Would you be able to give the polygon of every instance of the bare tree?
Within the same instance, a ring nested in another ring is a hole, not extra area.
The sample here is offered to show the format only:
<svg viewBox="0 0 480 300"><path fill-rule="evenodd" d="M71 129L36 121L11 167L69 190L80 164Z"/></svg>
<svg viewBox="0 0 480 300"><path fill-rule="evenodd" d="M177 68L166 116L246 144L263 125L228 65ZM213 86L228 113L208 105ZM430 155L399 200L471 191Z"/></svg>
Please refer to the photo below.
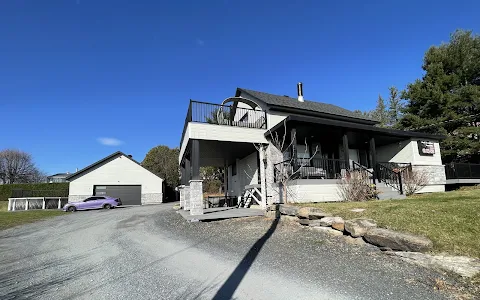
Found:
<svg viewBox="0 0 480 300"><path fill-rule="evenodd" d="M428 183L428 176L425 172L418 170L405 170L405 172L402 172L403 182L404 191L407 196L411 195L417 192L427 185Z"/></svg>
<svg viewBox="0 0 480 300"><path fill-rule="evenodd" d="M296 196L294 192L289 189L290 181L295 178L305 166L309 166L311 161L318 152L318 145L310 156L308 153L308 146L306 138L305 141L305 150L303 158L300 159L293 155L289 155L292 148L297 146L293 144L296 139L296 134L294 133L291 138L290 143L286 144L287 128L286 121L284 121L283 131L283 135L279 135L277 130L274 134L269 129L270 144L282 153L283 158L288 157L282 161L273 161L271 157L267 157L267 161L276 166L274 173L275 182L269 183L272 185L279 184L281 191L281 197L286 204L292 197L294 201ZM258 151L261 151L262 145L253 144Z"/></svg>
<svg viewBox="0 0 480 300"><path fill-rule="evenodd" d="M43 174L35 165L30 154L19 150L7 149L0 151L0 180L5 184L22 183L26 183L35 182L44 176Z"/></svg>

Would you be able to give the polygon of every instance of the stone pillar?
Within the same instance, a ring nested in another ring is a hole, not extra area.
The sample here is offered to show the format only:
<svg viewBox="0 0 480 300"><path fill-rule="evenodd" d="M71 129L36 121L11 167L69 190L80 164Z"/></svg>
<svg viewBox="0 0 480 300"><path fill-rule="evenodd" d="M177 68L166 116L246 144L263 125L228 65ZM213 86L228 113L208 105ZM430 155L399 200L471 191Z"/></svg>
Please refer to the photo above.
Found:
<svg viewBox="0 0 480 300"><path fill-rule="evenodd" d="M183 208L185 204L185 185L180 185L178 188L179 192L180 202L180 207Z"/></svg>
<svg viewBox="0 0 480 300"><path fill-rule="evenodd" d="M203 215L204 204L203 201L203 180L190 180L190 215Z"/></svg>
<svg viewBox="0 0 480 300"><path fill-rule="evenodd" d="M190 187L191 186L187 185L183 187L184 195L184 204L183 209L185 210L189 210L191 209L190 200Z"/></svg>

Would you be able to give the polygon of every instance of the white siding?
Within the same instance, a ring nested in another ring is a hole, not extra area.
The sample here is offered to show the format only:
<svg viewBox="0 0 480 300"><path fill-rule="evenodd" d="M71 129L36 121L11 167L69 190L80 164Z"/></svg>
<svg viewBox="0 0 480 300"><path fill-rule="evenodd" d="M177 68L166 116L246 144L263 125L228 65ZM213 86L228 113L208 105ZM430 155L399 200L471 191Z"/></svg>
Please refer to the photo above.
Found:
<svg viewBox="0 0 480 300"><path fill-rule="evenodd" d="M268 143L264 135L265 129L246 128L240 127L221 125L190 122L187 127L185 135L180 151L179 162L185 151L189 139L209 140L224 141L239 142L262 143Z"/></svg>
<svg viewBox="0 0 480 300"><path fill-rule="evenodd" d="M391 162L406 163L410 162L413 165L442 165L440 149L438 141L431 140L434 144L435 154L431 156L424 156L419 154L418 149L417 142L418 138L409 140L380 147L377 147L377 160L380 162Z"/></svg>
<svg viewBox="0 0 480 300"><path fill-rule="evenodd" d="M86 173L70 182L69 189L69 199L74 199L85 196L92 196L94 185L141 185L142 199L149 199L149 202L161 202L163 194L162 188L163 180L123 155L122 155L101 166ZM154 195L155 200L152 199L152 195Z"/></svg>
<svg viewBox="0 0 480 300"><path fill-rule="evenodd" d="M295 180L290 182L289 186L289 190L287 198L288 202L302 203L315 202L325 202L342 201L338 194L338 184L329 180L327 184L325 180L305 179L301 180Z"/></svg>
<svg viewBox="0 0 480 300"><path fill-rule="evenodd" d="M255 152L242 159L237 160L236 164L237 172L235 176L232 176L232 166L228 166L228 194L231 196L239 196L243 194L243 191L246 185L254 184L258 184L258 177L257 156L257 152Z"/></svg>

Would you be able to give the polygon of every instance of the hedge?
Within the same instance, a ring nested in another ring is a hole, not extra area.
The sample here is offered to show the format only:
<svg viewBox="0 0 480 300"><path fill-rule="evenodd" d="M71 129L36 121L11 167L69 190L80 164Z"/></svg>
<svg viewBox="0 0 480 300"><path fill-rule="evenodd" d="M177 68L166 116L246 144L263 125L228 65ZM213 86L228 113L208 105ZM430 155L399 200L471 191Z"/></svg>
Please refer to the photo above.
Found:
<svg viewBox="0 0 480 300"><path fill-rule="evenodd" d="M6 184L0 185L0 201L7 201L11 197L14 190L22 190L24 194L30 197L68 197L69 191L69 182L65 183L43 183L21 184Z"/></svg>

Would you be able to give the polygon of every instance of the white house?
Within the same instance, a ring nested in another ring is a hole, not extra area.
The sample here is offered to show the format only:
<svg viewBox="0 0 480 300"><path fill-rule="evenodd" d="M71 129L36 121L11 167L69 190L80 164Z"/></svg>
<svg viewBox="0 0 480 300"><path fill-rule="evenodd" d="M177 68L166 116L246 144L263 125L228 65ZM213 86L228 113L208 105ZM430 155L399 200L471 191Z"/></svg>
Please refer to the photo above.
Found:
<svg viewBox="0 0 480 300"><path fill-rule="evenodd" d="M91 196L108 196L121 198L123 205L133 205L162 203L163 199L163 180L159 177L143 167L129 156L121 152L116 152L77 172L72 174L66 178L70 182L69 187L69 202L79 201Z"/></svg>
<svg viewBox="0 0 480 300"><path fill-rule="evenodd" d="M334 105L304 100L302 84L297 86L298 97L294 98L237 88L235 96L226 99L220 104L191 101L189 106L181 140L179 160L182 176L180 191L181 204L193 214L202 214L202 183L199 172L201 166L225 167L225 196L251 198L263 206L282 201L278 181L283 176L292 176L287 188L295 194L293 202L306 202L339 201L338 191L338 178L344 177L348 170L361 169L371 174L372 183L385 193L383 197L403 196L402 172L406 170L422 170L428 177L428 182L421 192L436 192L445 190L445 169L442 164L439 143L444 137L425 133L376 127L379 122Z"/></svg>

